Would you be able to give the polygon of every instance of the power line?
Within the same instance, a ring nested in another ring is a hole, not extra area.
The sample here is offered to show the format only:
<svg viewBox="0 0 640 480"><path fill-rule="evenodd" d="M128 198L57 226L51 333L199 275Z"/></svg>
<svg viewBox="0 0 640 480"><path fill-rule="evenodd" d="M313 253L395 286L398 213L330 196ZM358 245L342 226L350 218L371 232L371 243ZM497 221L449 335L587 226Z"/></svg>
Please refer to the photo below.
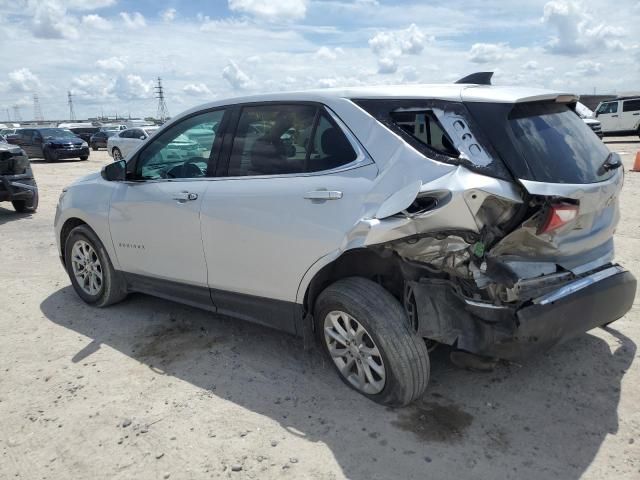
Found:
<svg viewBox="0 0 640 480"><path fill-rule="evenodd" d="M156 118L159 119L163 123L169 118L169 114L167 106L165 101L163 89L160 76L157 79L157 86L155 87L156 97L158 100L157 113Z"/></svg>
<svg viewBox="0 0 640 480"><path fill-rule="evenodd" d="M43 121L44 119L41 106L40 107L39 99L37 93L34 93L33 96L34 119L36 121Z"/></svg>
<svg viewBox="0 0 640 480"><path fill-rule="evenodd" d="M68 98L69 114L69 118L71 121L75 121L76 119L74 108L73 104L71 91L68 91Z"/></svg>

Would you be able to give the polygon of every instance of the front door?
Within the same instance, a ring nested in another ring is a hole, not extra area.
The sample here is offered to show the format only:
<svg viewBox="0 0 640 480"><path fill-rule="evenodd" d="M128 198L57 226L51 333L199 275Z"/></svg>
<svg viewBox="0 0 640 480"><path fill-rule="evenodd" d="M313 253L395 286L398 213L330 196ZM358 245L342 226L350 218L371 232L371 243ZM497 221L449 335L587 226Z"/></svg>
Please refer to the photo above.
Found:
<svg viewBox="0 0 640 480"><path fill-rule="evenodd" d="M207 177L212 149L192 148L195 143L188 141L190 130L204 128L220 121L225 112L216 110L189 117L166 130L147 145L132 160L127 170L132 170L131 179L118 185L112 197L109 220L112 239L120 266L135 282L143 282L149 289L164 290L155 293L184 298L194 304L211 304L207 284L207 274L200 225L200 211L209 182ZM214 130L210 127L212 140L215 136ZM176 144L178 137L182 142Z"/></svg>
<svg viewBox="0 0 640 480"><path fill-rule="evenodd" d="M299 285L306 271L319 259L346 246L346 235L363 216L367 195L377 174L377 168L351 136L347 137L334 117L320 106L304 105L268 105L246 106L241 109L234 139L229 142L230 156L225 175L209 182L201 212L203 241L212 296L219 312L231 314L288 331L294 332L293 310Z"/></svg>

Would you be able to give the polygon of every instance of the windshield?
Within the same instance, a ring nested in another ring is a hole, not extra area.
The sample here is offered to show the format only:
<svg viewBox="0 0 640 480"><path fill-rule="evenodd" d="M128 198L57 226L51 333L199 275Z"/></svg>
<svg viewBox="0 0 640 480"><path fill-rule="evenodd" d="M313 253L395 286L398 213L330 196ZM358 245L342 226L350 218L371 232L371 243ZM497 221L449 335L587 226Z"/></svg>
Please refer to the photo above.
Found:
<svg viewBox="0 0 640 480"><path fill-rule="evenodd" d="M46 128L39 130L43 138L51 137L64 138L77 138L75 134L69 130L65 129L57 128Z"/></svg>
<svg viewBox="0 0 640 480"><path fill-rule="evenodd" d="M615 172L601 168L609 154L609 150L592 131L567 105L554 102L540 102L516 104L494 104L469 102L467 106L486 133L495 149L517 178L552 183L596 183L610 178Z"/></svg>

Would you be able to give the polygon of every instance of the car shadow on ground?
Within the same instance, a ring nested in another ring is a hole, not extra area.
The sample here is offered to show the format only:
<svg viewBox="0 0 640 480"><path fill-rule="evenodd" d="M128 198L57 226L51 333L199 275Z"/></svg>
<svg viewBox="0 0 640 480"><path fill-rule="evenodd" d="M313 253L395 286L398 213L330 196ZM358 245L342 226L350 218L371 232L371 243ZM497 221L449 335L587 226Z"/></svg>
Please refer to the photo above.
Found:
<svg viewBox="0 0 640 480"><path fill-rule="evenodd" d="M300 340L263 327L213 315L203 311L143 295L133 295L123 303L101 310L82 304L71 287L61 288L44 300L40 308L48 320L89 338L83 349L67 353L69 363L88 361L104 344L148 366L154 372L186 381L213 397L219 397L271 419L304 439L328 446L346 477L360 480L402 478L580 478L594 458L606 436L617 432L621 379L635 357L636 345L613 327L606 330L615 338L616 347L611 349L605 340L586 334L522 365L502 365L490 373L475 373L456 369L448 362L446 349L437 349L432 356L432 377L428 393L412 406L396 410L379 406L346 388L318 351L304 352Z"/></svg>
<svg viewBox="0 0 640 480"><path fill-rule="evenodd" d="M640 143L640 139L635 139L615 140L609 140L605 138L603 141L606 144L627 144Z"/></svg>
<svg viewBox="0 0 640 480"><path fill-rule="evenodd" d="M23 219L29 218L36 213L19 213L14 210L11 206L10 202L4 203L0 207L0 227L6 223L14 221L18 221Z"/></svg>

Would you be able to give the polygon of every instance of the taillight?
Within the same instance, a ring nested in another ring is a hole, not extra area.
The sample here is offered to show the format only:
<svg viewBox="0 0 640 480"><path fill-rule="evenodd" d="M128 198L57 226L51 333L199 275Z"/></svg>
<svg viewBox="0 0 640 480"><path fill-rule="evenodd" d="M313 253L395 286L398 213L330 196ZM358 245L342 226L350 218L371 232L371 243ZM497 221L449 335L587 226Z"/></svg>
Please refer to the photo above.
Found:
<svg viewBox="0 0 640 480"><path fill-rule="evenodd" d="M547 213L547 216L542 225L538 230L537 234L548 233L557 229L576 219L580 206L571 204L562 203L551 205Z"/></svg>

